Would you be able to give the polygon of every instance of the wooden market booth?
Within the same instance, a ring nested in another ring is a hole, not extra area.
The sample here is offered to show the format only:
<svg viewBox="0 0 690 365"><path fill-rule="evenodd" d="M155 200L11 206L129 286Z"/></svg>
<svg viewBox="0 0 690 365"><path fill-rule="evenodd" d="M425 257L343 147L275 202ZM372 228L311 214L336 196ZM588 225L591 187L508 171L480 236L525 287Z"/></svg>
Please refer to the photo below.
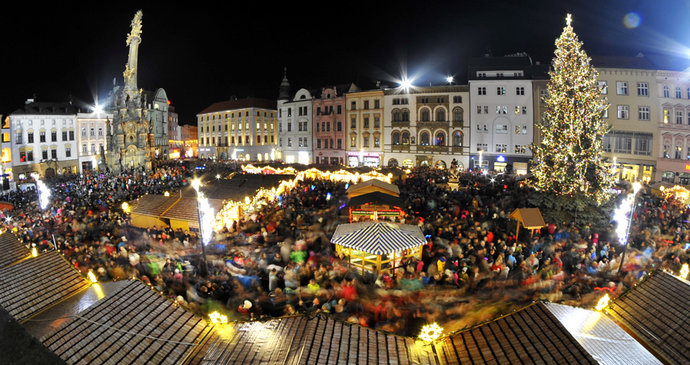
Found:
<svg viewBox="0 0 690 365"><path fill-rule="evenodd" d="M402 200L398 197L377 191L370 193L356 196L348 200L349 219L350 223L370 220L375 221L383 220L385 221L400 222L404 215L402 208Z"/></svg>
<svg viewBox="0 0 690 365"><path fill-rule="evenodd" d="M538 208L518 208L510 214L509 218L517 220L516 236L516 240L518 239L521 223L524 228L529 229L531 234L536 230L540 229L545 226L545 222Z"/></svg>
<svg viewBox="0 0 690 365"><path fill-rule="evenodd" d="M365 270L377 273L384 269L393 269L401 265L401 259L408 257L417 257L421 259L423 247L427 242L419 226L382 222L361 222L363 223L343 224L338 226L331 240L335 244L337 253L347 256L349 265L358 269L364 274Z"/></svg>

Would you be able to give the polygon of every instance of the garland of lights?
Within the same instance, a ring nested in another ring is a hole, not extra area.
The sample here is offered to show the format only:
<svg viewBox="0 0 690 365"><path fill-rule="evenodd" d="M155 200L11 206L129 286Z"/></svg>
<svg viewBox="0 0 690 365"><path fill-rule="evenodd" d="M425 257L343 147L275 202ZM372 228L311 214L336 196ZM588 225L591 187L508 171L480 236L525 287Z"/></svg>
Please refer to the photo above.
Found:
<svg viewBox="0 0 690 365"><path fill-rule="evenodd" d="M602 163L603 139L610 127L602 117L610 104L602 96L597 83L598 72L590 65L590 61L571 25L571 17L568 13L566 26L556 42L555 58L553 59L549 82L547 86L548 94L544 99L545 109L542 119L537 125L541 133L541 143L533 145L534 163L531 170L536 179L534 186L537 190L549 191L568 196L581 194L594 199L600 204L612 196L610 190L614 181L609 169Z"/></svg>

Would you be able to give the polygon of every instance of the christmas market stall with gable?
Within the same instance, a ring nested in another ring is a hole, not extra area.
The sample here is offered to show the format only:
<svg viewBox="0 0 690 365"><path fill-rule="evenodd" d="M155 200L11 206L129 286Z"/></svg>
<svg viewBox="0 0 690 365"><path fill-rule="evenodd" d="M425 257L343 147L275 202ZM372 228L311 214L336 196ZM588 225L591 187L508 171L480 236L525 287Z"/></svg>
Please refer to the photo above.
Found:
<svg viewBox="0 0 690 365"><path fill-rule="evenodd" d="M348 261L350 265L362 271L370 271L379 272L383 269L398 267L402 258L415 256L421 259L423 245L427 242L419 226L381 222L361 222L363 223L342 224L337 227L331 241L336 247L336 252L348 257Z"/></svg>

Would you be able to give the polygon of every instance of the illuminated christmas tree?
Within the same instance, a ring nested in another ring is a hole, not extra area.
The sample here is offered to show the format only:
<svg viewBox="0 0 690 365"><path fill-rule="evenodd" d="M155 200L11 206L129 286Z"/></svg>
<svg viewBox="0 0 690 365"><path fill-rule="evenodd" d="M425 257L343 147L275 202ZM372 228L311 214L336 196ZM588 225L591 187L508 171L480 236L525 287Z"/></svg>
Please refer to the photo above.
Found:
<svg viewBox="0 0 690 365"><path fill-rule="evenodd" d="M538 125L541 135L541 143L533 146L534 162L531 170L536 179L534 185L537 190L548 191L567 196L583 195L595 199L598 204L610 198L610 188L613 183L613 176L602 162L602 141L609 128L603 117L605 110L609 107L608 103L602 96L597 84L598 72L590 65L590 61L571 25L571 15L568 13L566 26L556 42L555 58L553 59L548 86L548 96L544 97L545 111Z"/></svg>

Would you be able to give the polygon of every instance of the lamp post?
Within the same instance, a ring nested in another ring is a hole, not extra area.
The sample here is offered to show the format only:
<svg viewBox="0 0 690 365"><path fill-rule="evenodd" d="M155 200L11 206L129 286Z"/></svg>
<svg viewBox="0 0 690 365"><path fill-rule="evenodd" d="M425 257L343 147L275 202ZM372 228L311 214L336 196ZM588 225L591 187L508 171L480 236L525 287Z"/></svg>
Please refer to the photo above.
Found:
<svg viewBox="0 0 690 365"><path fill-rule="evenodd" d="M628 196L620 209L618 210L622 210L622 213L626 213L625 210L629 209L631 214L627 220L625 229L623 237L618 236L620 244L624 245L624 249L622 253L621 261L617 272L621 272L624 263L628 245L628 239L631 226L635 211L636 205L635 203L637 194L641 188L641 183L636 181L633 185L633 193ZM627 206L625 205L630 204L630 206L625 209L623 206Z"/></svg>
<svg viewBox="0 0 690 365"><path fill-rule="evenodd" d="M205 247L210 241L213 233L212 229L213 219L213 211L209 204L208 200L200 190L201 183L200 179L196 178L191 183L197 194L197 206L199 225L199 229L201 238L202 260L201 275L206 277L208 273L207 261Z"/></svg>

